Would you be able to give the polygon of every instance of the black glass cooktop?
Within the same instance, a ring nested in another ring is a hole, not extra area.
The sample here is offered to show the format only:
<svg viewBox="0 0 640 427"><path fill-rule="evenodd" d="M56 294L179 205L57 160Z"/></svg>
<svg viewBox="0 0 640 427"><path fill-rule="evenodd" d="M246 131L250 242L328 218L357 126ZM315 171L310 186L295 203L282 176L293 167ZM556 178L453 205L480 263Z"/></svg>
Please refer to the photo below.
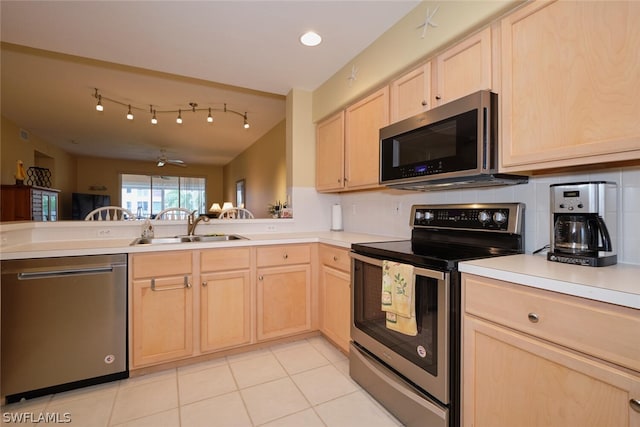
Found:
<svg viewBox="0 0 640 427"><path fill-rule="evenodd" d="M352 250L363 255L381 259L385 259L412 264L419 267L431 268L445 271L455 269L458 262L497 256L511 255L521 253L518 249L464 245L438 242L418 243L411 240L393 241L352 244Z"/></svg>

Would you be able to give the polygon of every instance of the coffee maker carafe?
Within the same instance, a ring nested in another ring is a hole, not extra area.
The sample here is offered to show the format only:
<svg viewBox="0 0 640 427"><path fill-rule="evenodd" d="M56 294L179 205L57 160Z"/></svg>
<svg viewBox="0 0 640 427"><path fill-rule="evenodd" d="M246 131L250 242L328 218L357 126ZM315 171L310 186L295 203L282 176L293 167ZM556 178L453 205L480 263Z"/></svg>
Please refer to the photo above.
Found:
<svg viewBox="0 0 640 427"><path fill-rule="evenodd" d="M617 257L612 236L616 234L610 232L605 222L607 217L615 224L615 212L617 187L615 183L611 182L598 181L551 185L551 249L547 256L547 260L579 265L600 267L616 264Z"/></svg>

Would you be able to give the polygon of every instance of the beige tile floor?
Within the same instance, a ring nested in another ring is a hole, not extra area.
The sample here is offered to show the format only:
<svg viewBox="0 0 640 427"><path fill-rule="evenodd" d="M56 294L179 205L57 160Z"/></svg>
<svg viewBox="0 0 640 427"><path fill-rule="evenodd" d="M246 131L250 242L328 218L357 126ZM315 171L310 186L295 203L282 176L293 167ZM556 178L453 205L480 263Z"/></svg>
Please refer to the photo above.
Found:
<svg viewBox="0 0 640 427"><path fill-rule="evenodd" d="M348 377L348 359L326 340L319 336L237 355L110 383L48 396L2 407L2 421L7 422L7 413L22 414L57 414L61 418L70 413L71 423L63 424L81 427L190 427L202 426L225 427L263 426L268 427L354 427L401 426L398 422L354 382ZM62 425L54 423L15 423L21 426Z"/></svg>

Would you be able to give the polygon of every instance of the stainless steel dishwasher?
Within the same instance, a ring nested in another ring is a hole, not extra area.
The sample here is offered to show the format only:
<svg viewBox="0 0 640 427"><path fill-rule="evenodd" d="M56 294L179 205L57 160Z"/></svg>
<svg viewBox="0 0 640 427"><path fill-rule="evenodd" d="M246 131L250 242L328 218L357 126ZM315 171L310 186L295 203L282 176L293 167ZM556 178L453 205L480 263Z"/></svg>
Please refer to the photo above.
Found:
<svg viewBox="0 0 640 427"><path fill-rule="evenodd" d="M51 393L128 377L127 344L127 258L124 254L1 261L1 396L7 403Z"/></svg>

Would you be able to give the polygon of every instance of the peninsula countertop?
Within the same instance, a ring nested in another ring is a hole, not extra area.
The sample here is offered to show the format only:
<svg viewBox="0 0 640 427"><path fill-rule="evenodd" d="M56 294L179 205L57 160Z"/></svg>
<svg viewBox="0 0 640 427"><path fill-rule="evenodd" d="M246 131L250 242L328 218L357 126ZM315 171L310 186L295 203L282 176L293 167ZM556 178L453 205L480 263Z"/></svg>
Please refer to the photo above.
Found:
<svg viewBox="0 0 640 427"><path fill-rule="evenodd" d="M395 240L403 240L403 238L359 233L324 231L312 231L308 232L258 233L235 233L245 238L240 240L209 242L197 242L149 245L130 245L135 238L87 239L76 239L25 243L2 248L0 260L17 259L42 258L64 256L95 255L104 254L154 252L159 251L204 249L229 247L303 243L323 243L346 248L350 248L351 244L356 243Z"/></svg>
<svg viewBox="0 0 640 427"><path fill-rule="evenodd" d="M523 254L462 262L459 266L460 271L537 288L624 306L640 310L640 266L629 264L618 264L606 267L587 267L547 261L545 256Z"/></svg>

